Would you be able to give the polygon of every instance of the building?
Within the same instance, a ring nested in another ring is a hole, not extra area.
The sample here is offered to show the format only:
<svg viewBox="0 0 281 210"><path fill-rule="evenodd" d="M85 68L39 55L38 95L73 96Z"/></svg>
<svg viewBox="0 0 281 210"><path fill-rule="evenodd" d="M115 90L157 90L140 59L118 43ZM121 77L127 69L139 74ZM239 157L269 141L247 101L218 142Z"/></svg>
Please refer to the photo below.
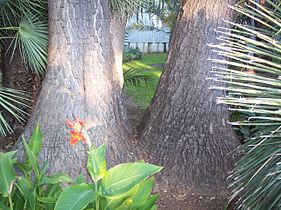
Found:
<svg viewBox="0 0 281 210"><path fill-rule="evenodd" d="M135 48L139 48L141 52L145 53L160 52L167 52L169 47L170 32L167 28L163 27L163 24L156 17L151 15L147 13L142 12L137 15L134 15L129 21L127 25L130 26L135 23L139 22L150 28L152 27L152 26L156 28L156 30L150 30L136 31L136 30L129 32L127 32L127 36L125 41L125 45L129 47Z"/></svg>

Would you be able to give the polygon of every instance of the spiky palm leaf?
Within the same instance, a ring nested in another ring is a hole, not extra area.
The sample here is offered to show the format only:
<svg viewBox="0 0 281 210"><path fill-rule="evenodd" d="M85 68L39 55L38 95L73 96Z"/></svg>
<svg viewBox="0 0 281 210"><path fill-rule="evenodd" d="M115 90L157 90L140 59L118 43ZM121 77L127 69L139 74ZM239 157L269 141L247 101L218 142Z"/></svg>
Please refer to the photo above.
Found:
<svg viewBox="0 0 281 210"><path fill-rule="evenodd" d="M229 105L231 110L238 111L249 114L245 120L238 122L232 122L233 125L255 126L255 130L252 134L239 149L242 157L237 163L231 177L233 181L231 186L233 190L233 197L237 197L239 201L239 207L243 209L267 210L274 209L280 209L281 205L281 113L281 44L280 40L281 30L281 5L280 1L267 0L265 5L257 4L255 1L251 0L244 7L240 6L234 7L234 10L254 20L255 25L245 25L229 22L233 27L232 29L222 28L217 32L221 35L218 39L222 42L217 45L212 45L215 51L226 58L225 60L211 60L222 65L212 68L213 77L212 79L221 83L225 83L227 87L215 87L215 89L222 89L228 92L227 96L219 98L217 102Z"/></svg>
<svg viewBox="0 0 281 210"><path fill-rule="evenodd" d="M12 56L16 48L20 49L24 62L30 66L38 75L42 75L46 69L47 57L48 30L47 23L47 2L44 0L23 0L19 1L5 0L0 5L1 16L0 17L0 40L10 40L11 44L8 50L12 50Z"/></svg>
<svg viewBox="0 0 281 210"><path fill-rule="evenodd" d="M135 13L138 8L142 7L142 5L146 3L147 0L110 0L109 3L110 8L112 12L122 17L126 17L130 16Z"/></svg>
<svg viewBox="0 0 281 210"><path fill-rule="evenodd" d="M146 73L147 72L141 71L141 72L135 69L131 68L127 70L123 70L124 82L126 86L132 85L135 86L139 86L143 81L146 84L152 80L151 76Z"/></svg>
<svg viewBox="0 0 281 210"><path fill-rule="evenodd" d="M17 45L21 52L24 62L28 64L32 69L36 70L36 73L40 75L44 74L45 68L46 70L47 58L48 35L48 27L47 23L42 22L38 21L36 17L31 18L27 18L21 21L19 25L18 30L12 43L14 43L14 50Z"/></svg>
<svg viewBox="0 0 281 210"><path fill-rule="evenodd" d="M9 88L0 87L0 116L0 135L6 136L8 132L10 134L13 130L6 119L4 110L11 115L21 123L25 122L25 118L28 114L20 108L19 107L19 106L24 107L28 107L28 105L27 105L30 101L26 95L25 91L21 91Z"/></svg>

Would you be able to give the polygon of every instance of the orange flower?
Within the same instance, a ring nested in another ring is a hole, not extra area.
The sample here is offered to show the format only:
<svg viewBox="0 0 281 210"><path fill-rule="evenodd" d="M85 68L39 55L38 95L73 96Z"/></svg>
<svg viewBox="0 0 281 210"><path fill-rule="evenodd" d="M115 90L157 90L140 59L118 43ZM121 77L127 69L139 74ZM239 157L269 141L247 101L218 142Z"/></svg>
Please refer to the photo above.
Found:
<svg viewBox="0 0 281 210"><path fill-rule="evenodd" d="M70 128L74 130L76 132L81 132L83 128L84 124L84 122L79 118L81 117L76 117L75 121L71 121L67 119L66 118L66 123L69 127Z"/></svg>
<svg viewBox="0 0 281 210"><path fill-rule="evenodd" d="M75 145L77 142L82 141L85 143L86 143L86 140L82 133L73 131L74 130L70 130L71 137L70 140L70 145Z"/></svg>
<svg viewBox="0 0 281 210"><path fill-rule="evenodd" d="M70 129L71 138L70 139L70 144L73 145L77 143L79 141L84 141L82 142L86 143L86 141L85 137L82 132L83 130L84 122L78 117L76 117L75 121L71 121L67 119L66 118L66 123Z"/></svg>

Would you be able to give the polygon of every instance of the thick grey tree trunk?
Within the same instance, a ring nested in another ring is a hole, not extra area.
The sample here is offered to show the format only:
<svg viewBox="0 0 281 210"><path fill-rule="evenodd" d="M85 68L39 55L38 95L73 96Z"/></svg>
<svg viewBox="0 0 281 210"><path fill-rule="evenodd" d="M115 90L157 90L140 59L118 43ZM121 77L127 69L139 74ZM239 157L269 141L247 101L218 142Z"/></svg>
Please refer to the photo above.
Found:
<svg viewBox="0 0 281 210"><path fill-rule="evenodd" d="M123 56L123 52L125 35L126 29L125 31L127 20L127 18L118 16L118 14L113 14L113 16L111 20L111 24L110 28L112 37L112 45L114 53L115 62L115 66L118 78L119 78L121 88L122 88L124 83L122 66Z"/></svg>
<svg viewBox="0 0 281 210"><path fill-rule="evenodd" d="M217 42L215 30L219 26L224 25L223 20L231 20L231 13L228 4L233 4L235 0L184 0L173 35L166 65L158 87L156 95L147 113L146 123L142 131L139 142L140 147L148 153L148 160L164 166L164 170L161 176L160 191L175 189L183 195L190 194L219 195L228 194L226 179L235 162L235 157L230 154L239 144L231 128L227 123L229 116L228 108L216 105L216 97L223 96L222 92L210 90L209 88L215 85L212 81L206 79L212 67L212 63L206 60L210 57L216 58L216 54L211 52L208 44Z"/></svg>
<svg viewBox="0 0 281 210"><path fill-rule="evenodd" d="M127 158L127 143L125 140L127 135L126 114L123 108L121 96L120 78L114 67L115 63L114 54L112 47L110 28L110 13L107 1L101 0L67 1L59 0L48 0L49 22L49 31L48 68L40 94L38 102L33 112L30 120L25 130L25 135L30 136L37 122L41 124L44 137L41 159L49 162L50 173L63 171L73 176L85 171L86 164L85 161L86 156L85 147L81 142L74 146L69 146L69 139L68 130L65 124L65 118L73 120L77 116L84 120L93 143L97 146L103 143L107 144L107 156L110 163L114 163L119 162Z"/></svg>

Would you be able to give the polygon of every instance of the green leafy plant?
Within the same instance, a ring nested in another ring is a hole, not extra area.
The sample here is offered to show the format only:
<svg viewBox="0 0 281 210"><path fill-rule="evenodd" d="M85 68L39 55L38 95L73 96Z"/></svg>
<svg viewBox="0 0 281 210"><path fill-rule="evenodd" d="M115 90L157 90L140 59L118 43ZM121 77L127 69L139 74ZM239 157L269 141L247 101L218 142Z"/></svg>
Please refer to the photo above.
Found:
<svg viewBox="0 0 281 210"><path fill-rule="evenodd" d="M142 53L139 48L134 48L126 46L125 46L123 54L123 62L129 62L129 61L142 59L143 56Z"/></svg>
<svg viewBox="0 0 281 210"><path fill-rule="evenodd" d="M9 43L9 48L7 49L12 51L12 56L17 48L19 48L23 59L26 64L30 66L35 73L39 75L43 75L46 68L47 60L48 31L47 18L47 1L35 0L28 0L18 1L6 0L0 2L0 40L2 41L6 40L6 43Z"/></svg>
<svg viewBox="0 0 281 210"><path fill-rule="evenodd" d="M54 209L56 201L62 190L61 183L69 183L73 182L71 178L64 174L59 174L52 176L46 176L47 164L45 162L41 168L39 165L38 156L41 150L42 136L39 125L37 125L28 144L23 136L22 140L25 152L24 161L19 163L14 156L17 151L14 151L6 153L0 153L0 209L7 210L17 210L28 209L33 210Z"/></svg>
<svg viewBox="0 0 281 210"><path fill-rule="evenodd" d="M51 176L46 176L47 166L45 162L40 168L38 158L42 143L42 136L39 125L37 125L28 144L24 138L22 138L25 154L23 162L19 162L14 157L16 151L4 153L0 153L0 209L7 210L16 210L29 209L34 210L53 209L60 210L71 209L75 210L86 209L114 209L118 210L135 209L148 210L157 208L155 203L159 195L151 195L154 179L153 175L161 170L161 167L146 163L142 161L133 163L124 163L107 170L105 155L105 146L103 145L95 149L83 127L83 122L78 117L75 122L66 121L71 128L70 134L71 134L70 144L74 145L81 140L89 146L87 168L92 181L87 183L82 175L79 175L74 182L68 175L62 174L58 174ZM62 189L62 183L68 183L68 187Z"/></svg>
<svg viewBox="0 0 281 210"><path fill-rule="evenodd" d="M147 24L137 17L137 21L127 26L126 30L129 32L138 30L139 31L150 31L163 32L169 34L172 32L175 26L177 18L180 8L181 4L181 0L162 0L156 1L148 0L143 6L145 10L146 13L150 14L150 16L152 16L156 17L156 20L160 21L164 25L160 28L157 23L157 25L153 23L149 24Z"/></svg>
<svg viewBox="0 0 281 210"><path fill-rule="evenodd" d="M129 68L131 69L124 69L123 71L124 81L126 86L132 85L135 86L139 86L141 82L147 83L151 81L151 76L149 75L144 71L140 71L133 68Z"/></svg>
<svg viewBox="0 0 281 210"><path fill-rule="evenodd" d="M281 22L281 5L280 1L270 0L265 1L262 5L253 0L249 0L249 4L238 5L232 9L254 20L254 24L248 25L230 22L231 28L221 28L217 32L221 35L218 39L222 42L217 45L213 45L215 51L226 58L225 60L216 59L211 61L222 65L212 68L213 80L227 85L223 87L216 87L214 88L228 91L227 97L218 98L218 103L230 105L230 110L239 112L244 114L243 120L232 122L233 126L246 126L254 128L244 143L239 149L242 157L237 163L231 177L232 183L233 197L238 199L238 208L247 209L263 210L280 209L281 203L281 187L280 182L281 170L280 157L281 149L280 145L281 121L280 115L281 69L281 44L280 40Z"/></svg>
<svg viewBox="0 0 281 210"><path fill-rule="evenodd" d="M154 183L154 178L151 176L159 172L162 168L142 161L133 163L126 163L118 165L108 170L106 169L105 146L103 145L97 148L93 146L86 132L83 127L83 121L76 117L76 121L72 122L67 119L67 123L71 129L70 133L71 135L70 143L73 145L82 140L89 147L87 169L92 179L92 183L81 182L78 184L65 188L59 197L54 210L77 209L93 209L97 210L102 209L113 209L117 210L134 209L139 209L144 210L149 209L157 209L155 203L159 195L151 195L152 188Z"/></svg>
<svg viewBox="0 0 281 210"><path fill-rule="evenodd" d="M9 123L6 119L5 113L3 113L3 109L17 120L22 123L25 121L25 117L29 114L23 110L19 108L19 106L26 107L28 107L30 100L26 95L27 94L23 91L17 90L9 88L6 88L0 85L0 106L2 109L2 111L0 111L0 135L5 136L9 133L12 133L13 130Z"/></svg>

